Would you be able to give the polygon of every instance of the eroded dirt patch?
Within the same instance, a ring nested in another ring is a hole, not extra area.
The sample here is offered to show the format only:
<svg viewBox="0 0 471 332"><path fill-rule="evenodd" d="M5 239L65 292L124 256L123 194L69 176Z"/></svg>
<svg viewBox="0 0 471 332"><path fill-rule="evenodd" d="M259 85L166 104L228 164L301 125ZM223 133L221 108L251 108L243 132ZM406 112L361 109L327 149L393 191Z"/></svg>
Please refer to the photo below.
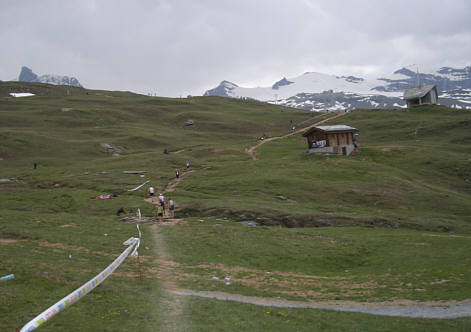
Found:
<svg viewBox="0 0 471 332"><path fill-rule="evenodd" d="M71 224L66 224L60 225L57 227L62 228L74 227L78 226L74 223L69 223Z"/></svg>
<svg viewBox="0 0 471 332"><path fill-rule="evenodd" d="M368 149L377 150L384 152L398 151L406 149L406 147L404 146L369 146L371 147L367 147Z"/></svg>
<svg viewBox="0 0 471 332"><path fill-rule="evenodd" d="M19 240L13 239L6 239L0 238L0 244L11 244L19 242L17 241Z"/></svg>

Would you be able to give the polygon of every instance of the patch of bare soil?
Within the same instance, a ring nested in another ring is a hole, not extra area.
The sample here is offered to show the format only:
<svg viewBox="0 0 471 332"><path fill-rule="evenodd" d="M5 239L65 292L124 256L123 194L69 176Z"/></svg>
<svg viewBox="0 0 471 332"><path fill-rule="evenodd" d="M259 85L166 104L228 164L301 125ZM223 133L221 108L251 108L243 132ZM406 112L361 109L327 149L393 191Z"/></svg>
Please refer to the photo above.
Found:
<svg viewBox="0 0 471 332"><path fill-rule="evenodd" d="M185 225L188 223L183 219L169 219L165 220L164 218L164 221L155 223L153 226L161 227L168 226L174 226Z"/></svg>
<svg viewBox="0 0 471 332"><path fill-rule="evenodd" d="M84 251L88 252L89 250L88 248L60 243L53 243L46 241L39 241L41 242L37 242L39 246L44 247L51 248L55 248L68 250L75 251Z"/></svg>
<svg viewBox="0 0 471 332"><path fill-rule="evenodd" d="M196 268L209 269L217 269L228 273L247 272L270 275L278 276L295 277L300 278L321 279L338 280L342 280L349 279L346 277L333 277L317 276L301 274L293 273L289 272L273 271L252 269L236 266L226 266L222 264L201 264L196 266Z"/></svg>
<svg viewBox="0 0 471 332"><path fill-rule="evenodd" d="M138 224L152 224L156 223L156 219L153 217L141 217L140 219L136 216L127 216L120 219L121 221L126 222Z"/></svg>
<svg viewBox="0 0 471 332"><path fill-rule="evenodd" d="M74 227L78 226L74 223L69 223L71 224L66 224L60 225L57 227L62 228Z"/></svg>
<svg viewBox="0 0 471 332"><path fill-rule="evenodd" d="M102 252L96 251L92 251L87 248L73 245L70 245L62 243L54 243L46 241L33 241L33 242L41 247L45 247L47 248L64 250L69 251L80 251L85 253L92 254L109 257L110 257L117 255L113 253L113 254Z"/></svg>
<svg viewBox="0 0 471 332"><path fill-rule="evenodd" d="M162 222L159 222L156 217L141 217L141 219L135 216L129 216L119 219L124 222L139 224L146 224L152 226L150 227L163 226L170 226L185 225L188 223L183 219L177 219L168 217L164 217Z"/></svg>
<svg viewBox="0 0 471 332"><path fill-rule="evenodd" d="M471 238L471 237L467 236L457 235L450 234L452 235L446 235L432 234L428 234L424 233L421 235L426 236L433 237L450 238Z"/></svg>
<svg viewBox="0 0 471 332"><path fill-rule="evenodd" d="M382 151L383 152L398 151L406 149L406 147L404 146L370 146L372 147L367 147L367 149L378 150Z"/></svg>
<svg viewBox="0 0 471 332"><path fill-rule="evenodd" d="M19 242L17 241L19 240L13 239L4 239L0 238L0 244L11 244Z"/></svg>
<svg viewBox="0 0 471 332"><path fill-rule="evenodd" d="M231 149L211 149L210 151L211 153L222 154L226 153L241 152L240 150L233 148Z"/></svg>
<svg viewBox="0 0 471 332"><path fill-rule="evenodd" d="M198 270L202 269L209 270L206 276L200 272L187 279L186 276L181 276L179 270L175 271L176 280L208 280L213 276L230 276L233 281L240 285L253 289L257 289L276 294L285 295L294 295L308 300L317 299L331 299L341 294L344 298L363 296L370 296L374 290L387 287L373 280L354 281L352 276L338 277L331 277L299 274L277 271L266 271L243 268L244 267L227 267L219 265L216 269L214 265L199 265L194 267L186 266L186 271L193 269ZM336 289L337 293L332 292L332 289Z"/></svg>

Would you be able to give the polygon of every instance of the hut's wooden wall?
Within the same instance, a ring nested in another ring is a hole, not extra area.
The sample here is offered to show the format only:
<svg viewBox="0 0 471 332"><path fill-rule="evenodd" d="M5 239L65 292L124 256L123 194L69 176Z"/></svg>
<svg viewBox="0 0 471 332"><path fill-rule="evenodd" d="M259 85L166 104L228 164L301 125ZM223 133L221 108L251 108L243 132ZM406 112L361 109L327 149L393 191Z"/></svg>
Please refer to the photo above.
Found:
<svg viewBox="0 0 471 332"><path fill-rule="evenodd" d="M308 149L312 148L312 144L317 141L326 140L327 142L327 146L337 146L350 145L354 143L353 132L335 133L314 132L307 137Z"/></svg>

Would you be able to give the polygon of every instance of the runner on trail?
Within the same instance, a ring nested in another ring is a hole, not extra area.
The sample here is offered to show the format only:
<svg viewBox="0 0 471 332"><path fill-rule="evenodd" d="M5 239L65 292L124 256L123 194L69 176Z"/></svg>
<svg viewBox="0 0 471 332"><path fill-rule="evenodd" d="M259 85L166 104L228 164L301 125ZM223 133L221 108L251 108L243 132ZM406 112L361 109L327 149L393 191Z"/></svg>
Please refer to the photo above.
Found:
<svg viewBox="0 0 471 332"><path fill-rule="evenodd" d="M180 174L179 175L179 171L180 170L176 169L175 174L176 174L176 178L178 179Z"/></svg>
<svg viewBox="0 0 471 332"><path fill-rule="evenodd" d="M149 195L151 197L153 197L155 192L153 187L151 185L148 189Z"/></svg>
<svg viewBox="0 0 471 332"><path fill-rule="evenodd" d="M160 223L161 222L163 221L163 211L161 206L157 205L155 205L154 210L155 211L157 212L157 216Z"/></svg>
<svg viewBox="0 0 471 332"><path fill-rule="evenodd" d="M186 162L186 169L189 169L190 165L190 163L188 159Z"/></svg>
<svg viewBox="0 0 471 332"><path fill-rule="evenodd" d="M166 214L165 201L166 200L162 200L160 203L161 206L163 210L163 214L165 215Z"/></svg>
<svg viewBox="0 0 471 332"><path fill-rule="evenodd" d="M174 215L174 201L171 199L168 200L169 209L169 213L170 217L172 217L173 219Z"/></svg>
<svg viewBox="0 0 471 332"><path fill-rule="evenodd" d="M164 214L165 212L165 199L163 194L161 193L159 193L158 200L159 198L159 203L163 210L162 211Z"/></svg>

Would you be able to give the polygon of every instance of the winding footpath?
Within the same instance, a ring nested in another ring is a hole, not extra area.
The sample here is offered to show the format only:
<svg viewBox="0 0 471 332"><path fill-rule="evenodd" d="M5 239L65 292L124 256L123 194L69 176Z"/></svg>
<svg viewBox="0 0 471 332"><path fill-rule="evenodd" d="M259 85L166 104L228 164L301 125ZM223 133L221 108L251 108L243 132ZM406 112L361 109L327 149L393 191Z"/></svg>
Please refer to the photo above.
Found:
<svg viewBox="0 0 471 332"><path fill-rule="evenodd" d="M287 308L315 309L330 310L342 312L352 312L377 315L417 318L440 319L453 319L471 316L471 300L449 303L437 303L433 305L425 305L419 302L408 305L390 305L383 303L369 303L367 304L355 302L350 302L347 304L341 304L306 302L283 300L270 298L250 297L241 295L218 292L199 292L188 290L167 290L175 295L192 296L228 301L232 301L260 306Z"/></svg>
<svg viewBox="0 0 471 332"><path fill-rule="evenodd" d="M245 150L245 151L252 159L253 160L258 160L258 158L255 151L259 146L268 142L288 137L297 134L328 121L334 119L343 115L347 113L339 113L334 116L330 117L327 118L315 123L303 128L294 131L282 136L273 137L265 139L261 141L255 145Z"/></svg>

